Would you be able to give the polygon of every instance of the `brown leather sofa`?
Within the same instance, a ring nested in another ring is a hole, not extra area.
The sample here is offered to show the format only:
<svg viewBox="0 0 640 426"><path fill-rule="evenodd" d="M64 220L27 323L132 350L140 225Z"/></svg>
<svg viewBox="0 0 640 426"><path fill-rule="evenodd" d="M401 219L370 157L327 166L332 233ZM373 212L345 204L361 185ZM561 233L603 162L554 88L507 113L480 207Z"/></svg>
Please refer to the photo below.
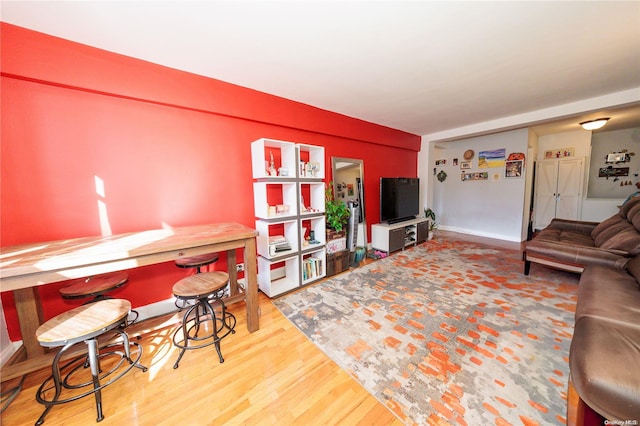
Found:
<svg viewBox="0 0 640 426"><path fill-rule="evenodd" d="M530 263L534 262L570 271L581 273L575 319L575 326L569 356L571 382L583 404L610 421L640 421L640 197L635 197L623 205L616 214L600 223L554 219L551 224L526 243L523 258L525 262L525 274L529 273Z"/></svg>
<svg viewBox="0 0 640 426"><path fill-rule="evenodd" d="M538 263L574 272L581 273L586 265L595 265L608 266L618 269L623 269L629 260L640 253L640 197L634 197L620 208L618 213L600 223L557 219L553 219L549 226L536 234L532 240L526 242L523 258L525 262L524 269L524 274L529 275L531 262Z"/></svg>
<svg viewBox="0 0 640 426"><path fill-rule="evenodd" d="M570 349L570 372L573 385L580 398L586 405L606 419L612 420L640 422L640 255L628 262L626 269L618 269L610 266L590 265L585 268L579 281L578 300L575 317L575 327Z"/></svg>

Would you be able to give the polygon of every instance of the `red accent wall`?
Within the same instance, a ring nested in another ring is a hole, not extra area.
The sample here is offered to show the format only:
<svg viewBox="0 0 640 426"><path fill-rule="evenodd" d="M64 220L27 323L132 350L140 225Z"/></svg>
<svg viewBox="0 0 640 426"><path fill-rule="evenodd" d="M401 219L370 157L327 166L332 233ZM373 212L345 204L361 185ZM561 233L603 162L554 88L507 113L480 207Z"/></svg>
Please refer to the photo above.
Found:
<svg viewBox="0 0 640 426"><path fill-rule="evenodd" d="M417 155L421 137L238 86L127 57L0 22L1 76L1 139L0 246L101 234L101 227L108 225L113 233L160 228L163 224L178 226L233 221L254 227L250 142L263 137L325 146L326 168L330 170L332 156L364 159L366 212L369 225L379 220L379 176L417 176ZM170 298L172 284L189 273L169 263L130 270L130 283L114 294L129 299L135 307ZM64 282L39 287L46 319L78 304L62 301L57 292ZM21 339L11 292L1 293L11 340ZM224 258L214 268L225 268Z"/></svg>

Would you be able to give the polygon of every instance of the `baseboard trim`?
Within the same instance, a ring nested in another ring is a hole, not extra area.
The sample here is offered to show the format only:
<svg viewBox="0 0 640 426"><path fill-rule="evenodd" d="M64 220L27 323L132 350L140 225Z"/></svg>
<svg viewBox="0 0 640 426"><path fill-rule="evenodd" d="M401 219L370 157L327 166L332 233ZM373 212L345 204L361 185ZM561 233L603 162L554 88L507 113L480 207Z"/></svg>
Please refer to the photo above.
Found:
<svg viewBox="0 0 640 426"><path fill-rule="evenodd" d="M484 232L479 232L475 230L451 226L446 226L440 225L439 228L444 231L448 231L480 237L489 238L506 241L519 243L523 241L520 236L516 237L499 234L490 233Z"/></svg>

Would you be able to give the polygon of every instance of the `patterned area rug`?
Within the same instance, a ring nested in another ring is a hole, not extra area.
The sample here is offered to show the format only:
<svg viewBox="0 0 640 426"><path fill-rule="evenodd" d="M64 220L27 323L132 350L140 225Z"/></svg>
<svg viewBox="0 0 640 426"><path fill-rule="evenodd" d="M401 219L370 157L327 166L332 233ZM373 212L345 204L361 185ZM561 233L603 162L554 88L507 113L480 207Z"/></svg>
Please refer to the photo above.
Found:
<svg viewBox="0 0 640 426"><path fill-rule="evenodd" d="M468 242L439 239L391 256L309 287L274 301L279 310L325 353L398 416L405 424L500 425L566 425L568 355L573 329L578 275L536 267L529 277L524 276L520 252L486 247Z"/></svg>

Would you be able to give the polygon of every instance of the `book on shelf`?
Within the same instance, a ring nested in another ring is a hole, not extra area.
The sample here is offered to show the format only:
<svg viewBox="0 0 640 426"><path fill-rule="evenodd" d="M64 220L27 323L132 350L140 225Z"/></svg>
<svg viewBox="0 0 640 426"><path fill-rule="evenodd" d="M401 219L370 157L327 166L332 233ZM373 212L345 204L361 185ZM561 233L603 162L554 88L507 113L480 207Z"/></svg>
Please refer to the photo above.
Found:
<svg viewBox="0 0 640 426"><path fill-rule="evenodd" d="M269 236L269 244L270 252L281 252L291 250L291 246L284 236L280 235L276 235L274 236Z"/></svg>
<svg viewBox="0 0 640 426"><path fill-rule="evenodd" d="M303 279L308 280L313 278L323 276L324 261L323 259L312 257L310 257L303 260Z"/></svg>

